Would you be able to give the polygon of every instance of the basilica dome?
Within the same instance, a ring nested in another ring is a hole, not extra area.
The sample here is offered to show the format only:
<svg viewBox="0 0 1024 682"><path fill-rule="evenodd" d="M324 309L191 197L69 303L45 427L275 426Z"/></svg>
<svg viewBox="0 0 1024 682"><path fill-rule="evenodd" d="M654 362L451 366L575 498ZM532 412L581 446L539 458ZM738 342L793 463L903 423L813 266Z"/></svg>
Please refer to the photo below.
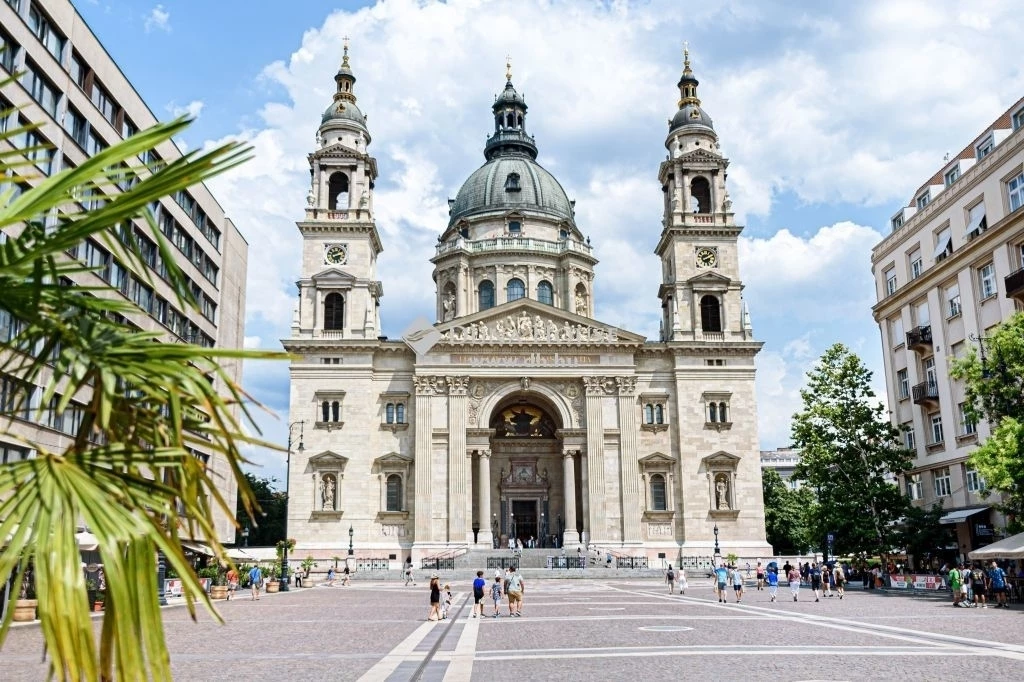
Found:
<svg viewBox="0 0 1024 682"><path fill-rule="evenodd" d="M458 191L450 212L451 224L460 218L489 212L517 210L544 213L556 220L574 222L572 205L563 188L554 176L527 155L500 155L493 158L471 174Z"/></svg>

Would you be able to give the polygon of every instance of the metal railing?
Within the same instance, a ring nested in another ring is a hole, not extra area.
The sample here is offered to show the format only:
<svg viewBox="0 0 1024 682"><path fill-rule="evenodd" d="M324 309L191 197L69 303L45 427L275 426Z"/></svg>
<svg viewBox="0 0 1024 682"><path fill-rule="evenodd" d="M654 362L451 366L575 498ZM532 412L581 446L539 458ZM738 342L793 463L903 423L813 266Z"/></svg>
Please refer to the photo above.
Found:
<svg viewBox="0 0 1024 682"><path fill-rule="evenodd" d="M647 557L618 556L616 560L616 564L617 568L644 569L648 568L648 561Z"/></svg>
<svg viewBox="0 0 1024 682"><path fill-rule="evenodd" d="M710 570L714 568L714 556L681 556L679 559L679 566L685 570Z"/></svg>
<svg viewBox="0 0 1024 682"><path fill-rule="evenodd" d="M455 570L455 557L449 557L439 558L422 559L421 565L423 569L442 570Z"/></svg>
<svg viewBox="0 0 1024 682"><path fill-rule="evenodd" d="M939 392L937 382L931 382L925 381L912 387L912 398L914 403L917 404L928 401L939 401Z"/></svg>
<svg viewBox="0 0 1024 682"><path fill-rule="evenodd" d="M487 557L486 562L486 566L488 569L501 568L513 568L514 570L518 570L520 565L520 559L517 557L510 557L502 556L500 557Z"/></svg>
<svg viewBox="0 0 1024 682"><path fill-rule="evenodd" d="M587 567L587 556L576 555L574 556L547 556L547 568L552 569L583 569Z"/></svg>
<svg viewBox="0 0 1024 682"><path fill-rule="evenodd" d="M385 558L357 558L355 562L357 571L363 570L368 571L386 571L390 569L390 561Z"/></svg>

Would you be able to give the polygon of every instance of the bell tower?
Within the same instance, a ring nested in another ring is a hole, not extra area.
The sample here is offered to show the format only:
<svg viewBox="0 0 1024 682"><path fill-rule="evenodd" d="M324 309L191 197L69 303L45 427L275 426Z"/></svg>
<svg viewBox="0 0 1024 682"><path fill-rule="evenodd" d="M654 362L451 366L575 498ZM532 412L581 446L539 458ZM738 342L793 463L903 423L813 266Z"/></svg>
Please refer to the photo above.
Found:
<svg viewBox="0 0 1024 682"><path fill-rule="evenodd" d="M374 219L373 192L378 163L367 151L371 138L364 115L357 106L354 91L355 77L350 66L348 41L346 37L341 64L335 76L336 91L323 116L315 138L315 148L308 156L311 181L304 218L297 226L303 238L302 277L298 283L299 305L292 324L292 337L335 339L374 339L380 334L379 303L383 293L381 284L376 278L376 263L382 247Z"/></svg>
<svg viewBox="0 0 1024 682"><path fill-rule="evenodd" d="M662 261L662 282L658 294L662 306L661 341L710 341L751 340L753 336L747 312L741 296L742 286L739 276L737 241L743 227L736 224L726 184L728 161L722 154L712 120L702 108L697 92L698 82L691 68L688 49L684 49L683 73L678 84L680 95L677 112L669 122L669 132L665 143L668 154L658 170L664 196L663 230L655 252Z"/></svg>

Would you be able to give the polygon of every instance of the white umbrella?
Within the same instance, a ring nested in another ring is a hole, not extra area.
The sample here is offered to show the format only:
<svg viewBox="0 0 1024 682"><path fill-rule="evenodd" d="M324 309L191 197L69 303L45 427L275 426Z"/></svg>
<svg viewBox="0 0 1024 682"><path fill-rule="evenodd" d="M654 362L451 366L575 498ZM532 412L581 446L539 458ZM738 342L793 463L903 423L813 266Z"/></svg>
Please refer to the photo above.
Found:
<svg viewBox="0 0 1024 682"><path fill-rule="evenodd" d="M86 530L81 532L76 533L76 538L80 551L84 551L89 552L98 550L98 538L93 534Z"/></svg>
<svg viewBox="0 0 1024 682"><path fill-rule="evenodd" d="M1020 533L973 551L968 554L969 558L974 559L992 559L996 558L1011 559L1019 559L1024 558L1024 533Z"/></svg>

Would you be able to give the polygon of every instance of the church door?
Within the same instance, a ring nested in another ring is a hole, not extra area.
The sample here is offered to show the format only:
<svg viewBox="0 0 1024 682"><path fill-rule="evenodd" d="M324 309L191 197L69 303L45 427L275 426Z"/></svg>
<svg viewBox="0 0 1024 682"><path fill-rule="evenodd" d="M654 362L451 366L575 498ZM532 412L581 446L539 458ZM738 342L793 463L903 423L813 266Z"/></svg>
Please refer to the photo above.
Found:
<svg viewBox="0 0 1024 682"><path fill-rule="evenodd" d="M512 510L515 522L515 535L521 542L524 547L527 545L527 541L532 537L535 539L539 537L538 522L538 501L534 499L532 500L512 500Z"/></svg>

